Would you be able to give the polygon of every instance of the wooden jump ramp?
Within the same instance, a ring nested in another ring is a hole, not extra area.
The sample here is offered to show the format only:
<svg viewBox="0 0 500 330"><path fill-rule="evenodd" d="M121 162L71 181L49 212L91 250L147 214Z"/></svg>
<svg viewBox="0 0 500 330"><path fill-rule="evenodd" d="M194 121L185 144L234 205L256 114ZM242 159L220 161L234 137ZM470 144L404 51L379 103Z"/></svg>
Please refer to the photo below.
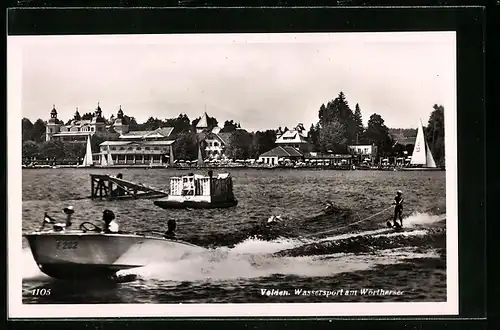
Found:
<svg viewBox="0 0 500 330"><path fill-rule="evenodd" d="M95 174L90 174L91 180L91 199L105 199L109 200L122 199L137 199L160 198L168 196L168 192L155 188L136 183L109 175Z"/></svg>

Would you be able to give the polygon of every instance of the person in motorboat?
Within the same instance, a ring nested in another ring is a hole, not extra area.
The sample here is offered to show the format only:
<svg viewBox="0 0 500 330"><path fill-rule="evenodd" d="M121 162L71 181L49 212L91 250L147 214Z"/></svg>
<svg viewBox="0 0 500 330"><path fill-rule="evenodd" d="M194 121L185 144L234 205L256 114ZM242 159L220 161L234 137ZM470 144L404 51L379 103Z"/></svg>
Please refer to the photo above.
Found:
<svg viewBox="0 0 500 330"><path fill-rule="evenodd" d="M66 219L65 227L67 228L71 226L72 225L71 218L71 217L74 212L73 206L69 206L65 208L64 207L63 211L66 215L67 216Z"/></svg>
<svg viewBox="0 0 500 330"><path fill-rule="evenodd" d="M176 225L176 221L171 219L167 223L167 231L163 234L164 238L173 239L177 238L176 237L175 233Z"/></svg>
<svg viewBox="0 0 500 330"><path fill-rule="evenodd" d="M107 209L103 211L103 219L104 223L103 232L106 233L118 233L119 231L119 226L115 218L115 215L111 210Z"/></svg>
<svg viewBox="0 0 500 330"><path fill-rule="evenodd" d="M56 231L63 231L67 228L68 228L72 225L71 220L71 216L74 212L73 206L68 206L63 209L63 211L66 215L66 222L64 223L56 223L56 221L46 213L45 212L44 219L44 224L52 224L53 226L53 230Z"/></svg>
<svg viewBox="0 0 500 330"><path fill-rule="evenodd" d="M394 221L394 227L402 227L403 225L403 215L402 217L403 209L403 205L404 199L402 195L402 191L398 190L396 195L394 199L393 205L395 205L393 223ZM400 222L398 223L397 221L398 217Z"/></svg>

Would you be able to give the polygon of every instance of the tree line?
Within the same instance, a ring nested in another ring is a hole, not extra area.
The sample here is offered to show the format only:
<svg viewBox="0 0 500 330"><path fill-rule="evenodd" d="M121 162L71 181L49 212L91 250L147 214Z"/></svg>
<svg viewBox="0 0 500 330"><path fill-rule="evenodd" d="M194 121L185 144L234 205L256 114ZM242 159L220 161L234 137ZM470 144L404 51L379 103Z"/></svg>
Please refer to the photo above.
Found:
<svg viewBox="0 0 500 330"><path fill-rule="evenodd" d="M402 156L405 150L409 155L413 150L413 145L403 145L393 138L390 133L400 132L407 136L412 136L416 133L414 129L389 129L381 115L375 113L370 116L366 128L363 124L360 104L355 104L354 111L350 107L344 93L340 92L336 98L319 107L317 123L311 125L307 137L313 146L313 150L321 152L349 153L348 145L361 144L377 145L381 157L394 156ZM263 153L274 148L277 135L288 130L288 128L273 130L250 132L241 127L240 123L233 120L226 120L221 126L216 118L208 116L207 129L200 133L196 133L196 127L201 117L192 120L185 114L181 113L178 117L162 119L150 117L143 123L138 123L135 118L124 115L123 123L129 126L129 131L151 131L161 127L173 127L172 135L176 140L174 147L174 154L176 159L196 159L198 155L198 146L203 151L205 138L209 138L214 127L222 126L220 133L225 134L225 140L229 142L225 150L225 155L232 159L243 159L256 158ZM78 159L83 158L85 151L85 144L59 141L45 141L46 123L43 119L38 119L33 123L27 118L22 118L23 158ZM444 106L435 104L425 129L427 141L437 164L444 164ZM117 138L103 136L95 134L91 139L92 152L99 152L99 144L106 140L112 140ZM113 115L108 119L104 118L107 125L112 125L115 120ZM80 119L92 119L92 113L85 113ZM70 124L72 119L65 123Z"/></svg>

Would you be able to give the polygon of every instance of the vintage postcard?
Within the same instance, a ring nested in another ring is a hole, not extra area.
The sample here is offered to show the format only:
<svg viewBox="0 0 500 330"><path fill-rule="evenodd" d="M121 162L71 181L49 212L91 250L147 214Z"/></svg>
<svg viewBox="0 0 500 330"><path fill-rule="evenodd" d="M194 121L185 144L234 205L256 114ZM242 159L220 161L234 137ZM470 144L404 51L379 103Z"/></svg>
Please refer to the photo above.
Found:
<svg viewBox="0 0 500 330"><path fill-rule="evenodd" d="M8 280L9 318L87 317L360 316L458 315L458 271L456 37L454 32L383 33L211 34L8 36Z"/></svg>

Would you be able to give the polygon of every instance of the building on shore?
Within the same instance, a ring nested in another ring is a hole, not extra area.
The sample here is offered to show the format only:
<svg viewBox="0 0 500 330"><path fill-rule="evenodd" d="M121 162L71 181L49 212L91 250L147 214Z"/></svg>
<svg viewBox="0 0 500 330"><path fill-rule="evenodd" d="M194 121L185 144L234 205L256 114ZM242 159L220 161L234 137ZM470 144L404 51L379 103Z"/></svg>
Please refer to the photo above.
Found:
<svg viewBox="0 0 500 330"><path fill-rule="evenodd" d="M162 127L155 130L147 131L129 131L128 125L125 121L122 109L120 108L113 126L115 131L119 133L118 140L106 141L100 144L100 150L98 163L103 166L124 165L164 165L168 164L173 165L174 161L173 146L175 139L171 137L173 127Z"/></svg>
<svg viewBox="0 0 500 330"><path fill-rule="evenodd" d="M106 124L105 120L102 115L102 110L98 103L97 107L93 114L92 119L82 119L77 108L73 119L66 125L57 118L58 113L54 105L50 114L50 118L47 122L46 129L46 141L54 140L55 141L78 142L85 142L89 136L98 135L108 139L118 138L119 132L115 131L114 127Z"/></svg>
<svg viewBox="0 0 500 330"><path fill-rule="evenodd" d="M291 130L289 130L278 136L275 142L277 146L294 148L303 153L312 151L313 146L307 138L303 124L299 123L296 127Z"/></svg>
<svg viewBox="0 0 500 330"><path fill-rule="evenodd" d="M304 155L297 149L293 147L287 146L278 146L264 153L259 156L259 162L264 164L273 165L277 165L282 162L287 161L293 161L295 162L304 160Z"/></svg>
<svg viewBox="0 0 500 330"><path fill-rule="evenodd" d="M378 146L374 145L362 144L364 145L350 145L348 146L348 150L350 151L357 163L372 164L378 156Z"/></svg>
<svg viewBox="0 0 500 330"><path fill-rule="evenodd" d="M196 128L197 133L199 136L203 146L206 159L211 160L222 160L227 158L225 152L230 142L231 133L221 132L221 128L217 126L212 128L209 131L208 122L208 116L206 112L201 116L201 120L197 123Z"/></svg>

